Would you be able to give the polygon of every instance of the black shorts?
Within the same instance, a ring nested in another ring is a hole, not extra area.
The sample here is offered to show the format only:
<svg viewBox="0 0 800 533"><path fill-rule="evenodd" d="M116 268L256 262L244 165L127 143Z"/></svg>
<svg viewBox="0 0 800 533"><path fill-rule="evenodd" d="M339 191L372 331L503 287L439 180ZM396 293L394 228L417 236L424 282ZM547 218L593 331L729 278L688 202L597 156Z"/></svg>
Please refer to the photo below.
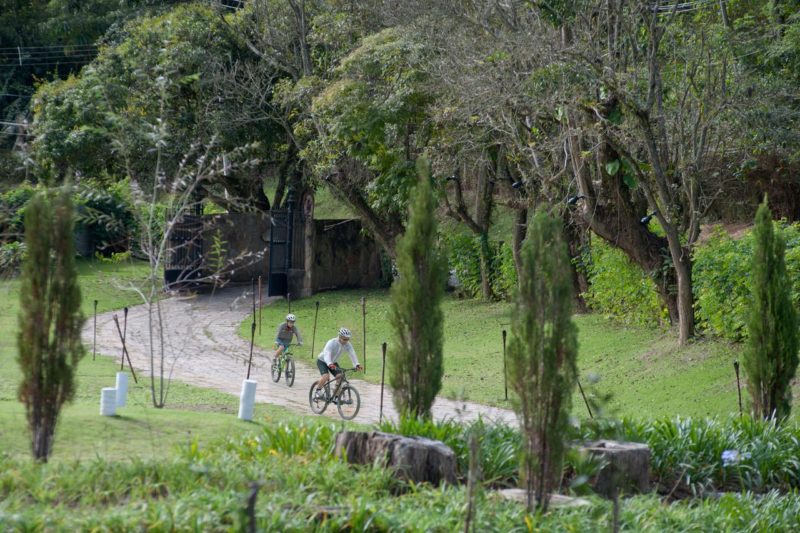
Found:
<svg viewBox="0 0 800 533"><path fill-rule="evenodd" d="M317 365L321 375L325 375L329 372L336 376L343 371L336 365L334 370L331 370L323 360L317 358Z"/></svg>

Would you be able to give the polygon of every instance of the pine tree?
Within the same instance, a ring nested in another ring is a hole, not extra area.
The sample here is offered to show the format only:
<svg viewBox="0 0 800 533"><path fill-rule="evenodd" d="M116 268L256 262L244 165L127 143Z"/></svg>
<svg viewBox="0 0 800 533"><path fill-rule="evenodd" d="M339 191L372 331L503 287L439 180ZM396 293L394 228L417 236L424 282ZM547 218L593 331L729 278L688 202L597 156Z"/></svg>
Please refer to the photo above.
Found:
<svg viewBox="0 0 800 533"><path fill-rule="evenodd" d="M81 298L75 266L73 235L73 211L69 192L63 191L38 193L25 209L25 235L27 254L22 267L18 344L18 360L23 376L18 392L19 400L25 404L33 455L38 460L46 462L51 453L57 420L62 405L73 398L75 369L84 352L80 336L83 319L80 309Z"/></svg>
<svg viewBox="0 0 800 533"><path fill-rule="evenodd" d="M577 379L577 329L572 320L573 292L569 257L559 221L539 212L534 219L521 252L522 261L512 318L508 357L509 382L516 395L514 406L519 418L523 437L522 464L521 478L528 495L527 503L529 511L533 509L534 497L537 506L546 511L550 496L560 482L571 398Z"/></svg>
<svg viewBox="0 0 800 533"><path fill-rule="evenodd" d="M797 313L791 300L791 282L787 275L785 263L785 242L781 232L775 232L770 211L765 201L757 210L754 232L754 251L752 269L752 303L748 324L749 338L743 360L743 366L748 382L747 386L754 416L764 418L774 417L780 420L789 416L791 407L791 383L798 365Z"/></svg>
<svg viewBox="0 0 800 533"><path fill-rule="evenodd" d="M440 306L447 277L447 264L445 256L437 247L437 225L434 212L436 205L427 161L421 159L417 164L418 182L410 201L410 217L405 233L398 243L397 254L397 266L399 275L391 288L391 314L395 337L390 349L390 383L393 389L396 408L403 416L428 417L436 395L441 387L443 371L443 316Z"/></svg>

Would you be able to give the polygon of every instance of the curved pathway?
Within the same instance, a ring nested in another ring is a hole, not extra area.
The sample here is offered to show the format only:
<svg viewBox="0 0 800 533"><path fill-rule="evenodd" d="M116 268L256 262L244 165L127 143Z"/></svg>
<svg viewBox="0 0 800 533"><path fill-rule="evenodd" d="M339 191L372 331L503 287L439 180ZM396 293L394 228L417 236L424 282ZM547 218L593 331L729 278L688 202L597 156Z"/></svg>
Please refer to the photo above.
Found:
<svg viewBox="0 0 800 533"><path fill-rule="evenodd" d="M238 396L247 373L247 361L249 354L249 342L238 335L239 325L252 309L251 290L239 287L232 287L216 291L213 297L209 294L163 299L160 306L165 326L164 342L165 362L165 374L174 379L198 386L211 388ZM272 352L255 347L250 378L258 381L256 401L284 406L299 413L312 414L308 402L308 392L311 382L319 378L318 370L307 360L297 362L295 386L288 388L284 382L274 383L269 374ZM127 324L126 344L135 369L143 375L149 375L150 362L147 306L139 305L129 309ZM438 397L433 408L434 419L453 418L459 420L474 420L480 415L486 419L517 423L513 412L469 402L459 402ZM123 312L117 311L102 314L97 316L97 353L119 357L122 345L112 316L117 313L122 327ZM361 394L362 407L355 421L363 423L377 423L379 418L380 386L354 377L351 381ZM387 385L384 395L384 415L396 420L397 414L392 403L391 392ZM91 347L93 335L91 318L83 329L83 341ZM338 418L335 406L331 405L325 414Z"/></svg>

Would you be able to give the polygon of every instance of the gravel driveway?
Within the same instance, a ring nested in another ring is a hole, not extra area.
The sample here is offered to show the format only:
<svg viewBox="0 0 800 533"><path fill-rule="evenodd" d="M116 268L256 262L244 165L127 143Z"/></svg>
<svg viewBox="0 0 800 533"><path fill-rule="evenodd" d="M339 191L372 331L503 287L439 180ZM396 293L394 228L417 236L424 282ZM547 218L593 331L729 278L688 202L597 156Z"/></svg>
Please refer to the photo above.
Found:
<svg viewBox="0 0 800 533"><path fill-rule="evenodd" d="M166 365L173 379L198 386L211 388L238 396L247 371L246 365L249 352L249 342L238 335L239 325L252 309L250 288L232 287L216 291L213 297L209 294L165 299L160 303L167 327L165 335ZM254 367L251 371L251 379L258 380L257 401L283 406L299 413L311 414L307 396L311 382L320 376L308 357L298 361L294 386L290 388L283 382L273 383L269 374L272 352L255 347L254 352ZM149 344L147 307L141 304L129 309L126 342L134 366L141 375L149 375L150 362L147 348ZM438 398L433 407L434 419L451 418L464 421L476 419L480 414L486 419L517 423L512 411L471 403ZM362 423L377 423L379 416L380 386L355 378L350 380L360 393L362 402L361 410L355 420ZM114 312L97 315L97 353L119 357L121 344L113 319ZM397 415L387 385L384 398L384 415L394 419ZM83 331L84 342L91 347L92 339L92 321L90 317ZM336 409L331 405L325 414L337 417ZM122 311L117 311L119 318L122 323Z"/></svg>

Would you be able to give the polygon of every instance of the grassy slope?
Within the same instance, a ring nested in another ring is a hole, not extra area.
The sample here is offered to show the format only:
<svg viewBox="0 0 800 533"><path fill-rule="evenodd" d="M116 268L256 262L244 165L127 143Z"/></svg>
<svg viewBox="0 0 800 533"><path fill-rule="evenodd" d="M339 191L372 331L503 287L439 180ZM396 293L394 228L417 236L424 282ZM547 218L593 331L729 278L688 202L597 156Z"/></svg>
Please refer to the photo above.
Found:
<svg viewBox="0 0 800 533"><path fill-rule="evenodd" d="M114 386L117 363L111 358L99 357L93 362L90 345L85 358L79 364L75 402L64 407L57 432L53 459L60 460L95 458L162 457L165 451L194 437L203 443L227 435L253 430L267 419L283 419L282 410L269 406L257 405L255 420L258 425L237 420L238 399L232 396L175 382L171 386L166 409L153 409L147 384L141 381L138 386L131 381L127 407L120 410L120 416L112 418L99 416L99 394L102 387ZM22 375L16 362L16 334L19 292L19 281L0 282L0 406L0 440L4 452L21 457L29 454L24 408L16 399L16 389ZM135 293L125 290L121 287L140 282L147 276L147 265L136 263L113 265L94 262L81 262L80 273L84 313L91 320L93 300L97 299L100 312L140 303Z"/></svg>
<svg viewBox="0 0 800 533"><path fill-rule="evenodd" d="M610 408L620 415L643 416L710 416L727 414L738 409L732 361L741 354L739 347L716 341L699 341L685 348L677 347L674 334L616 325L596 315L577 316L580 346L579 367L582 383L589 389L590 375L600 376L597 392L613 394ZM444 302L445 324L445 374L442 394L504 406L501 329L509 329L509 305L504 303L485 303L448 297ZM318 354L325 341L333 337L340 326L348 326L354 333L354 344L361 359L363 351L363 339L360 297L365 295L367 303L367 380L379 383L381 372L380 343L392 339L387 291L341 291L319 294L309 299L293 302L292 310L297 316L307 344L296 351L301 361L312 362L311 347L315 302L320 301L315 350ZM263 334L256 337L259 345L270 346L274 338L274 330L287 311L285 302L263 308ZM582 401L577 394L574 400L576 416L586 416ZM242 335L249 338L249 325L247 321L240 326Z"/></svg>

